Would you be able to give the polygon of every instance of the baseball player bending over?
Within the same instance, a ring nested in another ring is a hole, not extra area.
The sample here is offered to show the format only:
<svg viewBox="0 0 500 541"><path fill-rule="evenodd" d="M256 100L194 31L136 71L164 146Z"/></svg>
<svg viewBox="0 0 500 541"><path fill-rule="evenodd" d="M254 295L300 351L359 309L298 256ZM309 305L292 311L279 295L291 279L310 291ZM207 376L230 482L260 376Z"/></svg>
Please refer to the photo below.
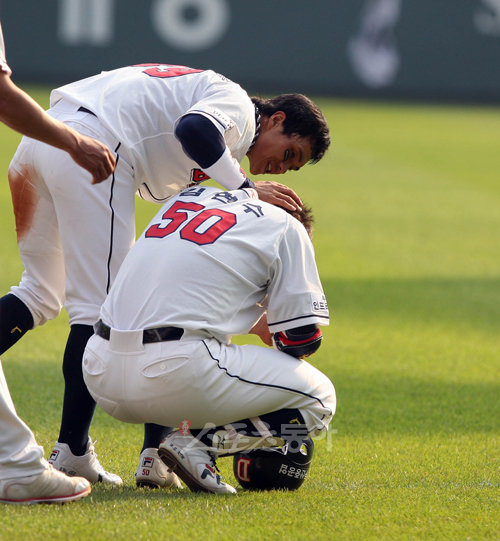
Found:
<svg viewBox="0 0 500 541"><path fill-rule="evenodd" d="M316 436L327 429L336 407L335 390L328 377L300 358L315 353L323 337L319 326L329 324L328 308L317 270L312 244L303 225L283 209L259 200L254 189L246 188L227 192L211 187L193 187L183 191L163 206L126 257L102 307L94 336L89 340L84 354L83 374L90 393L104 410L119 420L132 423L153 423L182 428L167 435L159 449L160 458L194 491L217 493L235 493L235 489L222 481L216 470L215 460L219 456L255 446L274 446L285 442L284 427L301 426L303 437ZM256 331L257 322L264 340L275 345L275 349L249 345L241 346L231 344L231 336Z"/></svg>
<svg viewBox="0 0 500 541"><path fill-rule="evenodd" d="M83 382L81 366L84 349L99 315L100 308L124 258L135 239L134 194L161 204L186 187L196 185L210 177L227 189L255 186L238 165L247 155L251 174L279 174L319 160L330 144L328 126L319 109L303 95L282 95L270 100L251 99L241 87L213 71L161 64L143 64L109 71L56 89L51 94L49 114L81 133L98 139L114 150L118 166L108 181L92 186L90 175L75 164L67 153L29 138L23 139L11 163L9 173L20 253L25 270L20 283L0 300L0 353L12 346L26 331L56 317L64 304L70 319L70 330L63 361L65 392L59 438L49 460L58 469L79 474L93 482L122 483L119 477L104 470L97 458L88 432L96 405ZM179 480L166 471L148 470L143 460L153 454L167 432L165 427L147 424L136 482L154 486L177 485ZM281 184L265 181L254 183L260 199L294 210L300 207L300 199L291 189ZM197 269L201 277L205 269Z"/></svg>

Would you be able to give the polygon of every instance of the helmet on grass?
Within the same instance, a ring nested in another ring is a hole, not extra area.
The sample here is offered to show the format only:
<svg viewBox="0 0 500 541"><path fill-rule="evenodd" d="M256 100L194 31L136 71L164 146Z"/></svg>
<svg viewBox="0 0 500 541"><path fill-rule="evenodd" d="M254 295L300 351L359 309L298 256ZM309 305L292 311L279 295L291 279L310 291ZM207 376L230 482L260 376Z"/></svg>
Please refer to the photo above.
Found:
<svg viewBox="0 0 500 541"><path fill-rule="evenodd" d="M271 490L275 489L290 490L296 490L302 485L306 478L311 464L314 447L312 439L306 439L299 447L291 448L288 444L281 448L265 448L240 452L234 455L233 464L234 475L242 487L249 490Z"/></svg>

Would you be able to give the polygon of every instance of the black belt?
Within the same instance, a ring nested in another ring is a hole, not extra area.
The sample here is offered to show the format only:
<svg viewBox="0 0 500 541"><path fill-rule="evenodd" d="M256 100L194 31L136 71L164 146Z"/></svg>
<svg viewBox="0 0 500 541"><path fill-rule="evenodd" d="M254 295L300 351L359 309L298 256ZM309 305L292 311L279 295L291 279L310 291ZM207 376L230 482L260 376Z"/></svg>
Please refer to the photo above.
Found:
<svg viewBox="0 0 500 541"><path fill-rule="evenodd" d="M159 327L143 330L143 344L167 341L172 341L179 340L185 331L181 328L173 327ZM94 325L94 330L96 334L104 339L109 340L110 338L110 327L100 320Z"/></svg>
<svg viewBox="0 0 500 541"><path fill-rule="evenodd" d="M78 108L78 112L83 112L91 114L94 116L96 116L96 114L90 110L85 107L81 106Z"/></svg>

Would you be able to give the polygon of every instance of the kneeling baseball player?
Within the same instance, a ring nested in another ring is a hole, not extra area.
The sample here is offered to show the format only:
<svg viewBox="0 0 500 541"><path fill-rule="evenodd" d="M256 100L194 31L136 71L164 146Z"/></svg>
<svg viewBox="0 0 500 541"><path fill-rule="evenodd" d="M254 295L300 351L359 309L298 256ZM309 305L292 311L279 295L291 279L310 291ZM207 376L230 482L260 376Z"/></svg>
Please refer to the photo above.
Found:
<svg viewBox="0 0 500 541"><path fill-rule="evenodd" d="M107 413L124 422L180 426L163 440L158 453L164 463L194 492L235 493L236 489L220 480L215 461L219 456L238 453L246 449L281 447L288 443L292 432L294 440L315 437L327 429L336 408L335 390L329 378L303 359L316 352L322 340L321 325L329 325L328 308L317 270L312 243L306 230L311 224L311 215L303 211L298 219L282 209L260 200L252 187L226 192L212 187L195 187L184 190L165 204L127 255L103 306L94 334L87 344L83 364L84 379L92 396ZM256 333L271 347L231 345L231 335Z"/></svg>

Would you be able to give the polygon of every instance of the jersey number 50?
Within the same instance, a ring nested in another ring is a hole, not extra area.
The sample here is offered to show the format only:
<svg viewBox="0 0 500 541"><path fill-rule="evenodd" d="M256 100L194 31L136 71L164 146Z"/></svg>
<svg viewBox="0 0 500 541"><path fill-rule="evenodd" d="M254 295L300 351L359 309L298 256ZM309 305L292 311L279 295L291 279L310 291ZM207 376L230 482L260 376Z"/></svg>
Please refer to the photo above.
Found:
<svg viewBox="0 0 500 541"><path fill-rule="evenodd" d="M219 209L207 209L202 205L197 203L176 201L162 216L162 220L168 220L168 223L160 223L151 225L146 231L145 238L163 238L175 232L180 228L180 238L193 242L200 245L212 244L226 232L235 225L237 220L235 214ZM202 211L192 217L187 213Z"/></svg>
<svg viewBox="0 0 500 541"><path fill-rule="evenodd" d="M149 69L143 70L143 73L153 77L165 78L176 77L189 74L202 72L204 70L190 68L185 66L164 64L153 64L150 63L146 64L138 64L133 67L146 67Z"/></svg>

